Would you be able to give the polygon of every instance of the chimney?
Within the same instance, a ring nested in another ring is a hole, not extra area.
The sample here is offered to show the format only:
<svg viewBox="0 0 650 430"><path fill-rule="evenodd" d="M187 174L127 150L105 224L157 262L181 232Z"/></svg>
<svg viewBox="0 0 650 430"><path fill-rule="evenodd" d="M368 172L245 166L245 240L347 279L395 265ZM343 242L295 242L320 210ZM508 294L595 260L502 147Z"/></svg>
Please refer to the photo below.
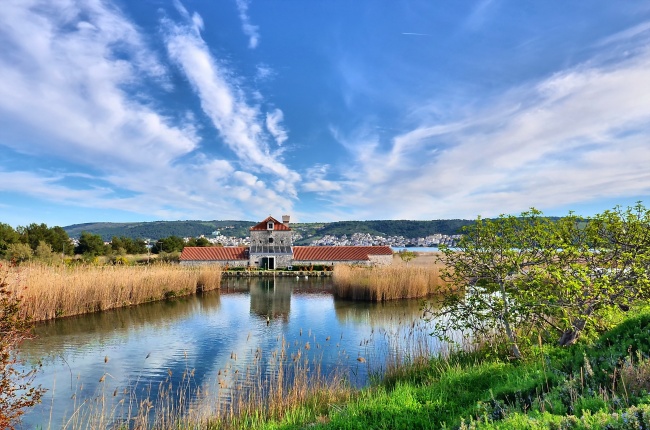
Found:
<svg viewBox="0 0 650 430"><path fill-rule="evenodd" d="M282 217L282 221L285 226L288 227L289 227L290 220L290 216L288 215L283 215Z"/></svg>

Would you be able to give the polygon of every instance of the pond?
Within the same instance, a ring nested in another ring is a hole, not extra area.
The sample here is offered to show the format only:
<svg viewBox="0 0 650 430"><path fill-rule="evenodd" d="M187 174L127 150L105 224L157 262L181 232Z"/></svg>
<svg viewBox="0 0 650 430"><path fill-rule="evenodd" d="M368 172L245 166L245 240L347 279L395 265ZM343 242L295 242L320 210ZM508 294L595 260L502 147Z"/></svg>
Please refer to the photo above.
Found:
<svg viewBox="0 0 650 430"><path fill-rule="evenodd" d="M29 363L42 363L35 382L48 389L41 404L30 410L23 418L23 428L41 428L82 427L73 424L89 412L90 404L108 410L112 420L124 413L115 409L118 401L138 406L145 397L155 399L167 387L182 387L214 392L217 399L221 388L233 387L233 374L256 368L255 378L262 379L278 370L269 362L280 352L319 367L324 376L338 370L352 384L359 387L368 383L369 375L381 374L387 364L418 349L434 352L440 347L427 333L429 329L420 318L420 300L399 301L382 304L338 300L333 297L331 278L265 278L225 279L220 291L111 311L64 319L37 325L35 339L23 344L22 357Z"/></svg>

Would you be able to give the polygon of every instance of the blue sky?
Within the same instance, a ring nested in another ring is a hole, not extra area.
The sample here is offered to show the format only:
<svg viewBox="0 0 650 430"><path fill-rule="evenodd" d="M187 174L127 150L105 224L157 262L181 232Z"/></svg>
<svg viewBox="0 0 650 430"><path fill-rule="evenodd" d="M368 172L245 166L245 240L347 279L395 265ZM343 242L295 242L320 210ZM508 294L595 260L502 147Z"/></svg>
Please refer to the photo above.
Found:
<svg viewBox="0 0 650 430"><path fill-rule="evenodd" d="M555 216L573 210L584 216L640 200L650 204L650 6L646 1L612 2L608 0L545 1L317 0L3 0L0 19L0 221L16 226L37 222L63 226L81 222L204 219L257 219L289 213L294 221L468 218L520 212L533 206Z"/></svg>

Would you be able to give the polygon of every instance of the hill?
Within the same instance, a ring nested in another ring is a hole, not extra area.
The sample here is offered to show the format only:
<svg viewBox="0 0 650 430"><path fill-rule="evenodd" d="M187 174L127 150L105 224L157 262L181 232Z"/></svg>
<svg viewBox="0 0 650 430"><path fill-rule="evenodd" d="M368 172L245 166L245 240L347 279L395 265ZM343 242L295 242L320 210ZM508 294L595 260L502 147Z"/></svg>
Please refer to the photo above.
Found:
<svg viewBox="0 0 650 430"><path fill-rule="evenodd" d="M218 230L223 236L244 237L248 236L249 228L257 223L249 221L222 220L204 221L165 221L126 223L91 223L77 224L63 227L70 237L78 238L84 231L101 236L105 241L109 241L114 236L123 236L135 239L139 238L155 240L173 235L183 237L197 237L203 235L207 236ZM304 237L296 244L302 244L326 235L342 236L357 233L366 233L382 236L403 236L407 238L423 237L437 233L450 235L459 233L460 228L473 222L469 220L443 220L421 221L397 220L376 220L374 221L344 221L328 223L295 223L290 226Z"/></svg>
<svg viewBox="0 0 650 430"><path fill-rule="evenodd" d="M109 241L114 236L123 236L135 239L141 238L155 240L171 236L188 237L208 236L215 231L220 231L222 235L228 236L243 237L247 236L249 228L257 223L246 221L223 220L203 221L194 220L190 221L165 221L122 223L112 223L106 222L77 224L63 227L70 237L78 238L83 231L100 235L105 241Z"/></svg>

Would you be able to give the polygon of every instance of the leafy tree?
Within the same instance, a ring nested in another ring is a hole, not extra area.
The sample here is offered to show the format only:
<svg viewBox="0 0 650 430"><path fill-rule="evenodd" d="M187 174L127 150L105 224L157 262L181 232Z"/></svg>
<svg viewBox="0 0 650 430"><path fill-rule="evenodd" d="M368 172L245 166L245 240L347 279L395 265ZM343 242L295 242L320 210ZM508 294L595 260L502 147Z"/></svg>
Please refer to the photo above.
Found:
<svg viewBox="0 0 650 430"><path fill-rule="evenodd" d="M34 253L37 258L42 261L51 264L58 262L60 262L62 257L59 253L53 252L51 245L43 241L42 240Z"/></svg>
<svg viewBox="0 0 650 430"><path fill-rule="evenodd" d="M6 250L9 245L19 242L20 238L19 234L14 228L7 224L0 223L0 253Z"/></svg>
<svg viewBox="0 0 650 430"><path fill-rule="evenodd" d="M34 388L32 385L35 374L34 370L21 371L16 356L16 352L21 342L30 337L30 327L27 321L19 316L20 299L9 287L7 282L8 270L0 265L0 398L0 429L15 429L14 425L26 409L40 402L41 397L44 391L40 386Z"/></svg>
<svg viewBox="0 0 650 430"><path fill-rule="evenodd" d="M69 236L63 228L57 226L50 228L44 223L39 224L33 223L25 227L19 227L18 231L21 237L21 242L29 244L29 245L34 252L42 241L49 244L54 252L60 252L68 255L72 255L73 251Z"/></svg>
<svg viewBox="0 0 650 430"><path fill-rule="evenodd" d="M106 247L101 237L101 236L92 234L87 232L83 232L80 237L78 246L74 249L76 253L91 256L96 256L105 254L106 250Z"/></svg>
<svg viewBox="0 0 650 430"><path fill-rule="evenodd" d="M5 257L10 260L20 263L29 260L33 256L33 252L31 248L28 244L22 243L15 243L8 246L5 252Z"/></svg>
<svg viewBox="0 0 650 430"><path fill-rule="evenodd" d="M196 238L190 238L186 244L184 245L186 246L199 247L205 247L212 246L211 242L206 238L204 237L200 237Z"/></svg>
<svg viewBox="0 0 650 430"><path fill-rule="evenodd" d="M51 228L50 229L50 242L46 242L52 246L52 252L70 256L74 255L74 248L66 231L62 227L56 226Z"/></svg>
<svg viewBox="0 0 650 430"><path fill-rule="evenodd" d="M144 254L148 252L147 243L142 239L137 239L131 242L133 243L127 248L127 252L130 254Z"/></svg>
<svg viewBox="0 0 650 430"><path fill-rule="evenodd" d="M550 220L535 209L522 213L520 217L502 216L494 220L479 219L466 229L456 251L442 246L443 279L463 290L463 294L446 296L445 306L439 309L427 307L428 317L436 317L436 332L444 337L450 330L471 331L475 333L501 333L507 341L514 356L520 359L519 334L534 329L555 332L561 346L574 343L588 324L597 321L604 312L613 307L625 309L637 301L650 297L650 283L648 279L650 264L650 211L639 204L626 210L616 209L598 215L587 221L572 214L557 220Z"/></svg>
<svg viewBox="0 0 650 430"><path fill-rule="evenodd" d="M163 252L168 253L181 252L185 244L184 240L180 237L176 236L170 236L160 240L155 243L151 251L157 254Z"/></svg>
<svg viewBox="0 0 650 430"><path fill-rule="evenodd" d="M111 242L111 249L115 252L120 253L120 248L124 253L131 254L142 254L147 253L147 247L146 242L142 239L133 240L133 239L128 237L122 236L121 237L113 236Z"/></svg>
<svg viewBox="0 0 650 430"><path fill-rule="evenodd" d="M407 264L412 260L418 256L415 252L406 250L405 249L400 251L399 252L398 254L402 260L403 261Z"/></svg>

